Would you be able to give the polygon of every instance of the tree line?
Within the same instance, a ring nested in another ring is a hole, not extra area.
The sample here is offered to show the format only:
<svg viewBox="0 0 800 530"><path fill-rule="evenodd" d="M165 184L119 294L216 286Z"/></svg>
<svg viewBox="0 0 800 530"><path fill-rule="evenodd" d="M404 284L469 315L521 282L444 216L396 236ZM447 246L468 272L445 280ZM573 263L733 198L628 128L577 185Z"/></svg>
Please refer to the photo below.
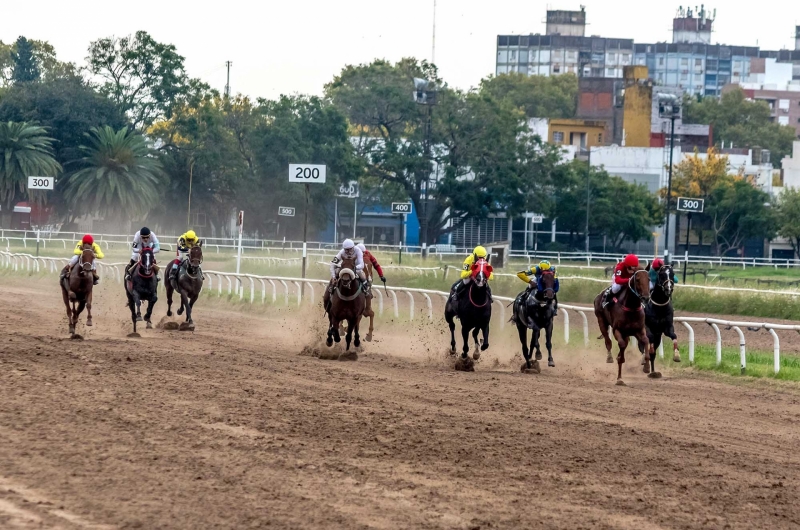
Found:
<svg viewBox="0 0 800 530"><path fill-rule="evenodd" d="M248 231L263 237L298 237L302 227L278 222L277 206L296 205L302 214L302 187L289 185L286 171L290 162L326 163L330 182L313 190L311 220L318 229L330 222L334 192L339 183L359 180L363 205L387 205L393 201L411 199L422 223L421 242L433 243L469 218L505 213L510 219L528 210L543 213L575 237L583 232L588 185L592 235L606 236L612 247L620 247L625 240L649 239L651 226L663 223L663 211L657 195L580 161L565 160L559 149L530 132L527 117L569 117L575 113L577 77L544 78L509 75L485 78L476 89L465 91L450 87L432 64L412 59L345 66L325 87L322 96L292 95L273 99L226 96L186 73L183 58L173 45L157 42L146 32L91 42L84 66L60 62L49 43L20 38L13 44L0 44L0 184L0 199L6 211L17 201L47 202L66 223L91 214L121 228L144 221L174 232L198 220L188 213L191 188L191 213L202 213L219 234L227 230L232 211L246 210ZM419 105L412 97L414 77L428 79L436 92L436 106ZM55 192L27 192L27 175L59 177Z"/></svg>

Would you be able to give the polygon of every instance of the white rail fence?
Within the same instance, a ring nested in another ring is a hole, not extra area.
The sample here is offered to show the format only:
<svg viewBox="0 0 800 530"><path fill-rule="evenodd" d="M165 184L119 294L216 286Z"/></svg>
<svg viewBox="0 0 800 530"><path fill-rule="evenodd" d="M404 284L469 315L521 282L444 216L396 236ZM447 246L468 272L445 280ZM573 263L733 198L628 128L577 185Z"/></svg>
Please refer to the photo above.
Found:
<svg viewBox="0 0 800 530"><path fill-rule="evenodd" d="M245 283L249 287L247 301L252 304L259 300L261 304L266 304L268 299L274 304L278 303L279 296L284 306L290 306L293 298L297 307L302 305L304 294L304 286L308 288L307 298L313 306L319 300L329 284L326 280L302 278L254 275L204 270L208 290L220 296L226 294L230 297L238 295L239 300L245 301ZM690 365L695 361L695 335L693 325L706 324L714 330L717 366L722 362L722 327L738 335L741 373L745 373L747 365L745 330L755 332L766 330L773 338L773 370L777 375L781 368L780 338L776 331L794 331L800 334L800 325L676 316L674 320L682 324L688 332L688 355ZM445 303L450 293L441 291L400 287L376 287L372 290L379 314L384 315L386 303L390 305L390 310L395 319L400 319L400 299L408 298L408 319L412 322L417 314L415 296L423 299L427 320L434 320L433 299L438 298ZM25 254L0 251L0 266L15 271L58 273L69 260L65 258L39 257ZM576 312L581 319L584 347L591 344L589 318L594 317L594 308L566 304L560 303L558 312L563 318L564 343L570 344L570 312ZM99 273L121 284L126 263L105 263L97 261ZM507 305L513 302L513 298L494 296L494 303L500 311L500 328L504 328L506 324ZM659 351L660 358L664 358L663 341Z"/></svg>

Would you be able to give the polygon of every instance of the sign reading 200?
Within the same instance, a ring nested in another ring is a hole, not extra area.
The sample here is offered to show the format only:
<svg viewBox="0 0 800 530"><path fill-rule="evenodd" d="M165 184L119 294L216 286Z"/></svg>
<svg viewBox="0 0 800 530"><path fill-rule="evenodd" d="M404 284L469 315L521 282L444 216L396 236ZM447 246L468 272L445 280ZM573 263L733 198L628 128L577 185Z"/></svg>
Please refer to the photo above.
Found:
<svg viewBox="0 0 800 530"><path fill-rule="evenodd" d="M289 164L289 182L312 183L326 183L326 165L308 164Z"/></svg>

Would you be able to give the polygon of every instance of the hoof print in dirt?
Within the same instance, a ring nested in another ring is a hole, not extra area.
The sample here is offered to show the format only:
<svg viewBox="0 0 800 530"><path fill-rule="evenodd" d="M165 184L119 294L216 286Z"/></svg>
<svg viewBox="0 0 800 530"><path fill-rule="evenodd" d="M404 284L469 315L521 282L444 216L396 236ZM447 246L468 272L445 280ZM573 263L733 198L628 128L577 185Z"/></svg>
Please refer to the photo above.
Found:
<svg viewBox="0 0 800 530"><path fill-rule="evenodd" d="M338 356L338 360L341 361L356 361L358 360L358 356L357 352L353 351L348 351L350 352L344 352Z"/></svg>
<svg viewBox="0 0 800 530"><path fill-rule="evenodd" d="M648 377L652 379L660 379L662 378L662 374L659 372L653 372L649 374L648 373Z"/></svg>
<svg viewBox="0 0 800 530"><path fill-rule="evenodd" d="M194 323L185 322L180 324L179 329L181 331L194 331L195 327Z"/></svg>
<svg viewBox="0 0 800 530"><path fill-rule="evenodd" d="M623 380L619 379L616 383L616 386L627 386L625 382Z"/></svg>
<svg viewBox="0 0 800 530"><path fill-rule="evenodd" d="M81 341L85 339L84 338L82 335L78 334L72 334L70 337L71 340L77 340Z"/></svg>
<svg viewBox="0 0 800 530"><path fill-rule="evenodd" d="M139 333L133 332L127 335L128 338L141 338L141 336Z"/></svg>
<svg viewBox="0 0 800 530"><path fill-rule="evenodd" d="M455 361L455 365L454 367L456 371L470 372L474 372L474 361L468 357L466 358L460 357Z"/></svg>

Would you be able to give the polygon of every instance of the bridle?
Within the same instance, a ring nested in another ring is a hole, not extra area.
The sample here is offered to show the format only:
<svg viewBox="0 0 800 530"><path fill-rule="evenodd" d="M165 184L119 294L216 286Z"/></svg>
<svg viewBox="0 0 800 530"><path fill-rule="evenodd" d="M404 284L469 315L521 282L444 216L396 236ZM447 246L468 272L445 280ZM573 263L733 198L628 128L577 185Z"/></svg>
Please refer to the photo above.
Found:
<svg viewBox="0 0 800 530"><path fill-rule="evenodd" d="M658 285L667 297L667 300L662 303L655 302L652 297L649 302L654 305L660 307L667 306L670 302L674 283L671 279L672 275L672 267L669 265L663 265L659 271L659 276L663 270L666 274L666 279L657 285Z"/></svg>
<svg viewBox="0 0 800 530"><path fill-rule="evenodd" d="M95 256L93 249L84 249L81 253L79 258L80 274L91 271L92 261L84 261L84 254L89 251L94 258Z"/></svg>
<svg viewBox="0 0 800 530"><path fill-rule="evenodd" d="M148 252L144 252L145 248L149 248L150 247L145 247L140 250L139 264L137 274L142 278L152 278L154 274L153 266L155 260L152 251ZM147 255L147 262L142 259ZM150 259L154 259L151 264Z"/></svg>
<svg viewBox="0 0 800 530"><path fill-rule="evenodd" d="M639 273L647 274L647 271L643 270L644 269L640 269L634 272L634 273L628 281L628 287L633 294L638 298L640 302L640 306L639 311L643 308L644 305L642 301L642 296L636 289L634 280ZM622 308L631 311L633 309L628 309L624 307Z"/></svg>
<svg viewBox="0 0 800 530"><path fill-rule="evenodd" d="M200 251L200 257L192 258L192 250L195 248L200 248L199 246L197 247L192 247L189 252L189 255L187 260L186 273L190 278L195 279L197 276L197 271L202 263L203 261L202 255L202 251Z"/></svg>

